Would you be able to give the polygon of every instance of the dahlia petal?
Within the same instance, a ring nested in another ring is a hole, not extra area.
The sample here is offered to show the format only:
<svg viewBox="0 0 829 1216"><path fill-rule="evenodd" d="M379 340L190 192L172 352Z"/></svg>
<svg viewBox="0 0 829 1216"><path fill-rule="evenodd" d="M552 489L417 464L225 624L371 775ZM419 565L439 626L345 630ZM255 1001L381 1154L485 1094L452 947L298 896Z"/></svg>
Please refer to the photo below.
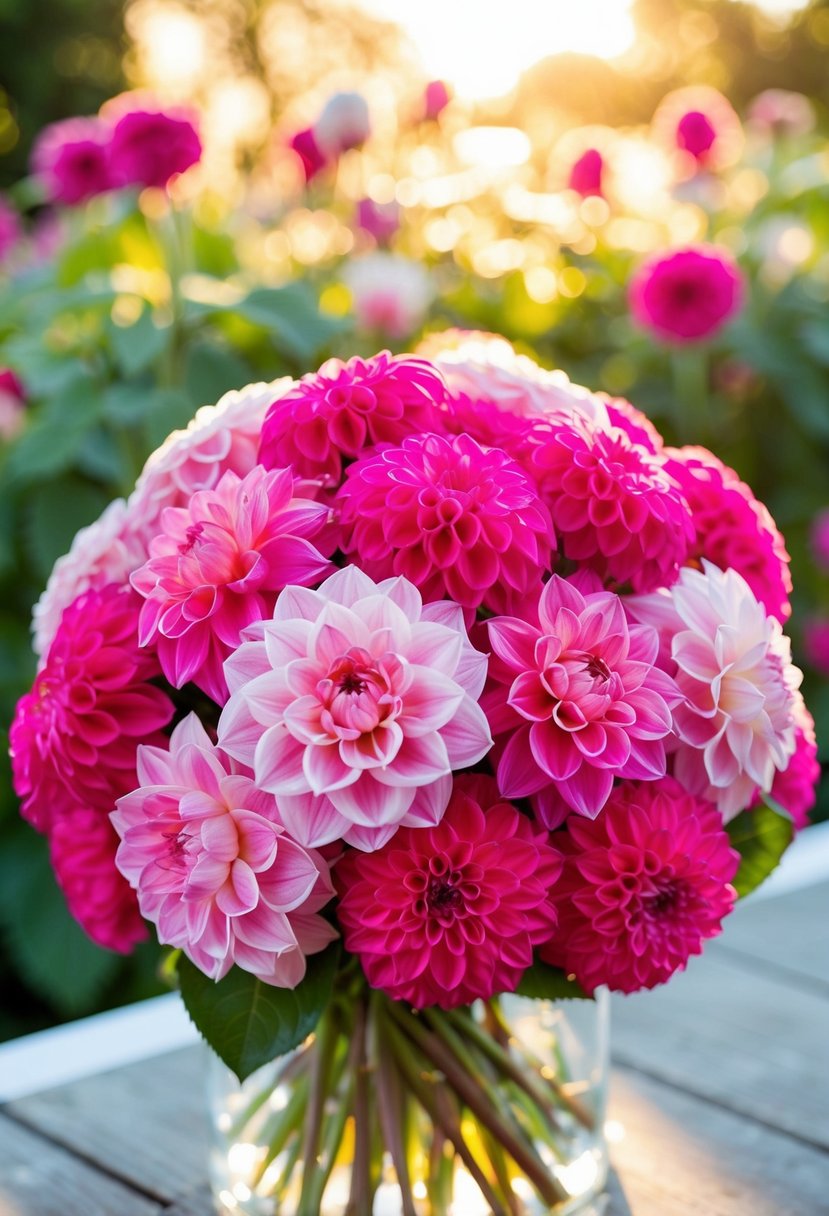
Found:
<svg viewBox="0 0 829 1216"><path fill-rule="evenodd" d="M360 776L359 770L350 768L341 758L339 747L333 742L327 745L302 747L302 771L306 784L314 794L330 793L354 783ZM304 791L294 788L284 788L273 792L297 793Z"/></svg>
<svg viewBox="0 0 829 1216"><path fill-rule="evenodd" d="M480 705L470 697L464 697L449 722L441 728L440 735L446 747L452 769L462 769L477 763L485 756L492 746L492 737L487 717Z"/></svg>
<svg viewBox="0 0 829 1216"><path fill-rule="evenodd" d="M302 766L306 750L304 745L290 736L283 726L278 725L269 728L261 734L254 751L253 766L258 784L264 789L274 794L304 794L310 788Z"/></svg>
<svg viewBox="0 0 829 1216"><path fill-rule="evenodd" d="M575 774L559 782L559 791L566 802L581 815L594 819L603 808L609 797L613 786L613 774L610 770L597 768L583 764Z"/></svg>
<svg viewBox="0 0 829 1216"><path fill-rule="evenodd" d="M384 784L376 780L376 771L361 774L358 781L347 787L330 791L330 798L336 809L345 817L359 826L377 827L400 822L411 806L416 792L412 787Z"/></svg>
<svg viewBox="0 0 829 1216"><path fill-rule="evenodd" d="M549 776L536 764L530 742L530 725L521 725L509 739L498 762L498 785L506 798L517 798L524 797L537 792L549 783Z"/></svg>

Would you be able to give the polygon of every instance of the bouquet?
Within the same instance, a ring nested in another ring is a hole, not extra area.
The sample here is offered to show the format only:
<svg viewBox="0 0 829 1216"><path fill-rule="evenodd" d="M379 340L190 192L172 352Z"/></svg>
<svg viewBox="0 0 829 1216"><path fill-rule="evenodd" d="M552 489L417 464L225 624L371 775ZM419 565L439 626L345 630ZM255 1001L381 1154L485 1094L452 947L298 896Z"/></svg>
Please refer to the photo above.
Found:
<svg viewBox="0 0 829 1216"><path fill-rule="evenodd" d="M391 1174L403 1214L447 1212L464 1175L469 1212L519 1213L555 1210L581 1192L567 1181L568 1146L596 1134L597 1109L579 1098L550 1024L530 1041L510 1021L511 1000L589 999L605 989L628 993L666 982L717 933L738 898L764 878L808 815L817 775L815 737L783 628L790 611L788 557L772 518L737 475L704 448L669 448L643 413L541 368L496 336L451 332L428 339L419 354L331 360L314 374L230 393L152 455L128 500L113 503L58 562L33 617L40 669L11 726L12 770L24 817L48 838L55 874L73 914L96 943L126 953L149 931L174 950L180 990L196 1026L240 1079L274 1059L276 1073L234 1117L238 1137L263 1110L265 1135L252 1186L269 1185L279 1212L367 1212ZM349 1180L340 1202L334 1184L345 1163Z"/></svg>

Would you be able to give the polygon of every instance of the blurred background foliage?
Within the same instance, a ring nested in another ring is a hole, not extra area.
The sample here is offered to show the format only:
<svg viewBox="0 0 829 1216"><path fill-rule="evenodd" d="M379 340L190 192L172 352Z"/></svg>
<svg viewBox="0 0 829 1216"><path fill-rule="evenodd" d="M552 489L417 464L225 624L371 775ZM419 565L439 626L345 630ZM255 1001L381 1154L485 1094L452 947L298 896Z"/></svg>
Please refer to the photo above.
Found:
<svg viewBox="0 0 829 1216"><path fill-rule="evenodd" d="M737 0L632 0L636 39L623 54L607 60L571 51L534 64L501 96L457 96L435 120L421 112L426 70L400 27L356 5L305 0L0 0L0 186L25 214L23 237L0 269L0 366L12 369L25 390L20 422L0 442L0 727L4 732L34 673L28 617L56 559L114 497L128 493L148 453L200 406L252 380L310 371L327 356L411 348L423 334L456 325L502 332L522 350L593 388L625 396L654 417L670 441L703 443L732 465L769 507L788 540L795 582L793 636L797 661L805 664L802 623L829 619L829 577L813 560L810 537L814 516L829 503L829 71L829 0L808 3L781 16ZM3 745L0 756L0 1039L160 991L157 950L147 945L127 961L94 946L71 920L52 876L45 842L20 820ZM51 207L27 172L32 142L44 125L70 115L91 113L121 89L141 87L199 107L205 146L202 165L163 190L126 190L97 197L80 207ZM644 256L698 240L723 244L737 256L749 282L747 307L731 326L704 348L678 352L635 328L628 313L626 285ZM770 87L806 95L814 122L777 132L748 123L741 157L720 171L680 177L649 123L663 95L689 82L715 85L745 119L751 100ZM372 136L307 181L287 141L314 120L337 89L360 89L370 104ZM608 173L601 196L583 197L568 187L567 171L586 147L600 148ZM828 673L812 664L804 689L822 740L829 740ZM357 224L355 210L365 198L400 215L385 236ZM387 297L381 313L366 307L378 284ZM828 813L825 782L815 817Z"/></svg>

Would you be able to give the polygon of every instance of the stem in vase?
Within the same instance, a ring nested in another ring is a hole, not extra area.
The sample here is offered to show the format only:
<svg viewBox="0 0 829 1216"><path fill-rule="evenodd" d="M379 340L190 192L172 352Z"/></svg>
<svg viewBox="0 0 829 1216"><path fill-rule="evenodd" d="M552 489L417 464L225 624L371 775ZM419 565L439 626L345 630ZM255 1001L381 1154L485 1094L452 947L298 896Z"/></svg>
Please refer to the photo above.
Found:
<svg viewBox="0 0 829 1216"><path fill-rule="evenodd" d="M384 1031L390 1029L385 1023L382 1011L384 998L377 990L371 992L372 1057L374 1061L377 1092L378 1113L385 1145L391 1155L401 1193L402 1216L417 1216L411 1192L411 1183L402 1130L403 1091L393 1055L388 1049L388 1038Z"/></svg>

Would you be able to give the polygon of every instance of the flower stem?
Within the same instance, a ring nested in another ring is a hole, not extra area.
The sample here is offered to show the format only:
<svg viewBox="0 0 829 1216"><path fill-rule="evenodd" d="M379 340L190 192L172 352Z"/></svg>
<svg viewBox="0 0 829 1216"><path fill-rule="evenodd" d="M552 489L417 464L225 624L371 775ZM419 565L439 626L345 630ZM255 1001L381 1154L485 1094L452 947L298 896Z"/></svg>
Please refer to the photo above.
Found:
<svg viewBox="0 0 829 1216"><path fill-rule="evenodd" d="M378 1113L384 1140L393 1162L401 1192L401 1203L403 1216L417 1216L411 1193L411 1181L403 1138L401 1121L402 1095L399 1075L395 1067L394 1057L388 1049L388 1036L383 1033L387 1026L383 1013L384 998L379 991L373 990L371 994L372 1056L374 1060L377 1091Z"/></svg>
<svg viewBox="0 0 829 1216"><path fill-rule="evenodd" d="M345 1216L363 1216L371 1211L374 1188L371 1175L371 1143L372 1137L371 1112L369 1098L366 1050L367 1014L366 1000L364 995L359 998L355 1013L355 1019L352 1035L354 1083L355 1088L354 1107L354 1121L355 1143L349 1198Z"/></svg>

